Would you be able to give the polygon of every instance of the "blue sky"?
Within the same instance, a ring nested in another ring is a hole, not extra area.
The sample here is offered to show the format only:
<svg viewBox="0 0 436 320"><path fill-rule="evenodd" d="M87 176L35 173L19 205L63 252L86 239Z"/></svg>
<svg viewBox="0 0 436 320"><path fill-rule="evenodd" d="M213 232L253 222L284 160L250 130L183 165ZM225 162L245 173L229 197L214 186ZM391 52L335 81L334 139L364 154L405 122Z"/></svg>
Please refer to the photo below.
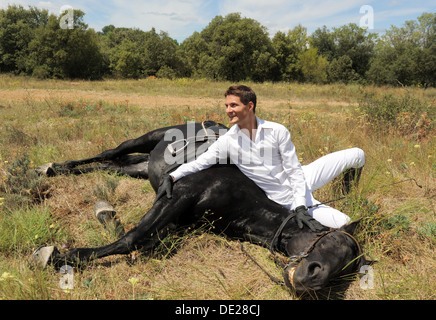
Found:
<svg viewBox="0 0 436 320"><path fill-rule="evenodd" d="M6 8L10 3L26 7L30 5L43 9L48 9L51 13L59 14L61 7L67 5L85 12L85 22L97 31L106 25L112 24L118 27L126 27L137 28L147 31L153 27L158 31L168 32L169 36L181 42L196 31L201 31L215 16L220 15L224 16L233 12L240 12L243 17L251 18L256 20L266 27L272 37L277 31L286 31L300 24L307 28L309 34L326 24L329 29L351 23L360 24L363 17L368 14L368 10L360 12L361 6L370 5L373 11L373 32L382 32L393 25L400 26L407 20L414 20L424 12L436 12L436 0L390 0L382 1L360 0L343 0L339 1L327 0L237 0L161 0L157 1L141 0L122 1L118 0L49 0L43 1L21 0L0 0L0 8Z"/></svg>

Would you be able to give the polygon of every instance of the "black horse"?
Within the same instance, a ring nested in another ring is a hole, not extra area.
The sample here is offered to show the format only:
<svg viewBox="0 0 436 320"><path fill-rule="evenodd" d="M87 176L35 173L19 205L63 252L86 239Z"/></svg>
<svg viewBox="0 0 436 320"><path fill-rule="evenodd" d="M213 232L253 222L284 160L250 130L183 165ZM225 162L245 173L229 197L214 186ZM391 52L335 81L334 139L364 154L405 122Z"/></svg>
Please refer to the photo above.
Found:
<svg viewBox="0 0 436 320"><path fill-rule="evenodd" d="M75 248L63 255L55 248L51 254L49 262L59 267L67 262L75 264L116 254L127 254L135 250L152 250L167 234L181 227L193 225L203 217L206 211L213 214L213 232L237 239L248 241L267 247L290 257L289 263L283 265L285 283L299 293L311 290L319 290L327 286L331 280L348 275L356 274L362 265L368 264L358 243L352 235L358 222L351 223L339 229L330 229L326 227L320 232L314 232L306 227L300 229L288 210L267 198L263 191L232 164L218 164L208 169L185 177L174 184L172 198L163 197L154 203L151 209L142 217L137 226L113 243L104 246L91 248ZM154 130L136 139L126 141L114 149L108 150L94 157L76 161L68 161L62 164L52 164L39 167L48 175L67 173L79 174L97 169L106 169L124 173L134 177L147 178L156 192L164 172L168 172L180 162L186 161L215 140L217 134L225 132L227 127L213 122L195 123L194 131L187 125L181 125ZM78 166L92 163L101 163L96 166L84 168ZM174 159L176 163L169 166L168 159ZM181 132L183 137L172 135L176 132Z"/></svg>

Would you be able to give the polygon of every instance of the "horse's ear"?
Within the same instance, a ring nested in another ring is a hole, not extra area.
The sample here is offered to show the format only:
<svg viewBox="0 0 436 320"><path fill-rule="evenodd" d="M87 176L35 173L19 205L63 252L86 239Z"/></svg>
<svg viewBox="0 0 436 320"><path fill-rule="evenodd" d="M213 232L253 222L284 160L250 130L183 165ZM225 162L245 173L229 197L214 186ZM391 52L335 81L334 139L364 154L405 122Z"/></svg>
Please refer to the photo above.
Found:
<svg viewBox="0 0 436 320"><path fill-rule="evenodd" d="M342 226L339 230L345 231L346 232L350 234L354 234L354 232L358 224L360 223L361 219L359 219L357 220L352 222L346 225Z"/></svg>

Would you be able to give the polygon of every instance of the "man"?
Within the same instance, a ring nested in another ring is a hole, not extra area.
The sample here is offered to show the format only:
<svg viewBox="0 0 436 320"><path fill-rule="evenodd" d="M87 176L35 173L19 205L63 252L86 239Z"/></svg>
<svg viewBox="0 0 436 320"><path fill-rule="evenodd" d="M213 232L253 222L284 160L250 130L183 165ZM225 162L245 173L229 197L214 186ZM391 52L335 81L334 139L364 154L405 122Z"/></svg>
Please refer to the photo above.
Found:
<svg viewBox="0 0 436 320"><path fill-rule="evenodd" d="M364 163L364 155L362 150L355 148L342 151L328 155L304 167L300 165L289 131L283 125L259 119L255 114L257 98L253 90L245 85L231 86L225 93L226 112L230 122L233 126L194 161L182 165L172 173L163 177L162 181L157 193L156 201L166 194L168 198L172 198L172 189L173 183L187 175L209 168L220 160L228 157L246 176L254 181L266 194L268 198L291 210L295 210L297 223L301 229L305 225L315 231L321 229L320 223L327 226L338 228L350 220L344 213L327 206L321 205L308 211L307 206L320 203L312 197L312 192L329 182L345 170L352 168L361 168Z"/></svg>

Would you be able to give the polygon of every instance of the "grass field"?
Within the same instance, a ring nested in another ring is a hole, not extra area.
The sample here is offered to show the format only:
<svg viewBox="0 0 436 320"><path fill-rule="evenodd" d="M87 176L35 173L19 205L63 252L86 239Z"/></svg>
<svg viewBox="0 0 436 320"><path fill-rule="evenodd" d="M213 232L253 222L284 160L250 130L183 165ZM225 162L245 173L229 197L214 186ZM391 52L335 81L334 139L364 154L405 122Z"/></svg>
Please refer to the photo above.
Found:
<svg viewBox="0 0 436 320"><path fill-rule="evenodd" d="M152 205L154 194L149 182L101 172L80 176L60 176L48 179L36 176L31 169L44 163L89 157L156 128L183 123L189 120L214 120L228 125L223 105L223 92L232 83L185 79L173 80L144 79L140 80L107 80L97 82L46 80L0 75L0 299L296 299L272 281L242 253L237 242L209 233L207 222L201 230L188 230L184 233L167 237L152 256L138 253L128 256L113 256L90 263L84 270L74 273L74 289L63 290L59 284L63 276L52 268L40 269L31 267L27 260L34 249L41 245L55 245L63 250L72 247L103 245L115 240L114 235L104 229L94 217L93 206L98 199L106 199L113 205L126 229L131 229ZM368 257L378 261L373 267L374 287L364 289L357 278L344 294L343 299L435 299L436 285L436 261L435 256L436 234L436 150L435 127L436 89L363 87L356 85L320 85L277 83L249 83L258 95L258 117L285 124L290 130L302 164L306 164L327 153L350 147L360 147L366 152L366 163L360 185L346 199L332 204L354 219L363 218L356 235ZM247 243L246 248L273 275L281 278L281 271L269 257L268 250ZM335 183L317 192L316 197L321 201L337 198Z"/></svg>

